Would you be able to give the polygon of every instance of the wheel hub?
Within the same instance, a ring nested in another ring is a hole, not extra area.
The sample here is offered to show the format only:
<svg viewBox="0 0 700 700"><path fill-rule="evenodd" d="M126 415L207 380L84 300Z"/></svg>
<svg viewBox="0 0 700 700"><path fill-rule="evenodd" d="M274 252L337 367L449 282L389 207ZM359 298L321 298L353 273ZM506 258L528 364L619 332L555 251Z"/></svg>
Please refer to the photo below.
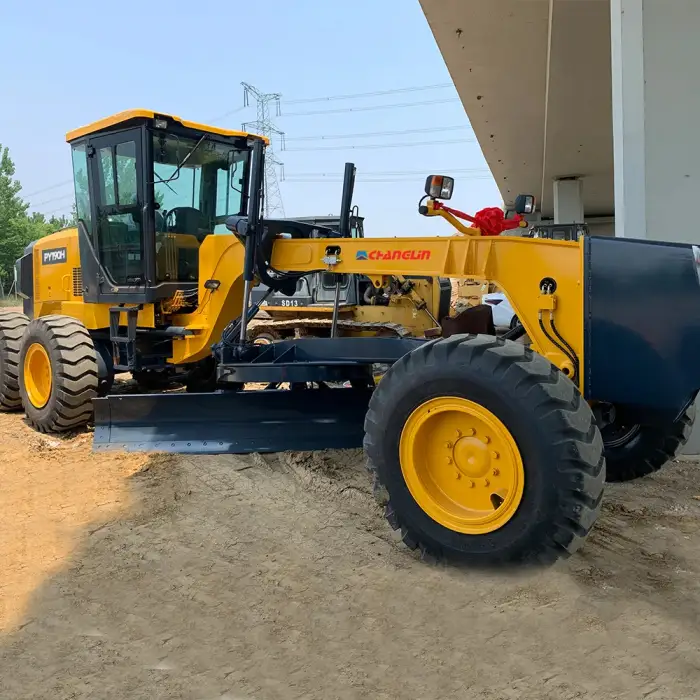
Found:
<svg viewBox="0 0 700 700"><path fill-rule="evenodd" d="M44 346L39 343L33 343L27 350L24 363L24 383L28 398L34 407L39 409L44 407L48 402L52 392L52 374L50 358Z"/></svg>
<svg viewBox="0 0 700 700"><path fill-rule="evenodd" d="M491 458L488 449L487 444L476 437L465 437L458 440L453 449L454 460L457 468L464 476L475 478L480 478L486 476L489 471L491 466L490 462Z"/></svg>
<svg viewBox="0 0 700 700"><path fill-rule="evenodd" d="M455 397L442 397L427 401L413 411L403 429L400 445L400 457L403 476L411 494L423 511L444 527L466 534L484 534L502 528L515 514L522 498L524 483L524 468L517 445L506 426L486 408L466 399Z"/></svg>

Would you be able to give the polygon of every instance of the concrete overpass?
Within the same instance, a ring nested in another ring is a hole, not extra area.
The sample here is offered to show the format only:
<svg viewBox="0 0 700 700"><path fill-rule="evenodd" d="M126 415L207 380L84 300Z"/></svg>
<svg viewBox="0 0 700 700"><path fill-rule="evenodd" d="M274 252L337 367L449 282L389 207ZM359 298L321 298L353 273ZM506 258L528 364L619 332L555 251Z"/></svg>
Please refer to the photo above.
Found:
<svg viewBox="0 0 700 700"><path fill-rule="evenodd" d="M700 233L681 222L679 214L691 215L700 190L700 49L696 38L700 27L700 0L419 0L490 167L506 203L523 190L539 197L543 217L563 224L587 219L594 233L700 241Z"/></svg>

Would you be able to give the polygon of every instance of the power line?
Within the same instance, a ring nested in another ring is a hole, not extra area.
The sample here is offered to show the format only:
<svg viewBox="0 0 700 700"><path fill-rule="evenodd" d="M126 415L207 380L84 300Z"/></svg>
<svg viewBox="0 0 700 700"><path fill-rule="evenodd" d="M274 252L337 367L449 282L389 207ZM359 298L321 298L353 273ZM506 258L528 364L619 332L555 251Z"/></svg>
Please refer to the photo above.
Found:
<svg viewBox="0 0 700 700"><path fill-rule="evenodd" d="M486 168L436 168L432 169L424 169L412 171L401 170L393 171L359 171L357 176L385 176L408 175L422 175L430 172L462 174L475 173L489 173L490 171ZM337 172L328 173L322 172L299 172L297 173L285 174L285 177L337 177L342 179L342 174Z"/></svg>
<svg viewBox="0 0 700 700"><path fill-rule="evenodd" d="M410 143L376 144L369 144L334 146L326 146L306 148L300 148L286 149L286 152L299 152L320 151L343 150L360 150L375 149L396 148L400 147L405 148L409 148L419 146L428 146L432 145L436 146L448 144L467 143L473 143L476 139L452 139L448 140L414 142Z"/></svg>
<svg viewBox="0 0 700 700"><path fill-rule="evenodd" d="M453 87L453 83L440 83L429 85L408 87L361 93L284 100L284 104L299 104L312 103L369 97L442 89ZM300 116L318 114L373 110L425 105L459 101L458 97L449 99L421 101L412 103L402 103L353 108L347 108L336 110L323 110L308 112L286 114L283 116ZM395 131L397 132L379 132L351 135L333 135L314 137L295 137L289 140L297 141L306 140L319 140L349 138L369 136L380 136L397 135L413 133L426 133L432 131L441 131L465 129L470 127L455 126L430 129ZM206 119L207 123L214 124L245 110L250 105L244 104L243 106L230 110L216 117ZM21 196L28 198L73 183L72 178L46 187Z"/></svg>
<svg viewBox="0 0 700 700"><path fill-rule="evenodd" d="M74 180L70 179L72 180L68 180L58 183L54 184L27 194L22 194L22 197L30 197L64 186L68 184L72 184Z"/></svg>
<svg viewBox="0 0 700 700"><path fill-rule="evenodd" d="M431 84L433 85L416 86L361 93L325 96L310 98L284 99L282 103L286 105L315 103L342 100L381 96L388 95L449 88L454 87L452 83L447 83ZM208 123L215 123L241 111L246 108L245 104L244 106L231 110L215 118L208 119Z"/></svg>
<svg viewBox="0 0 700 700"><path fill-rule="evenodd" d="M362 183L389 183L416 182L416 177L372 178L363 178L358 176L355 182ZM339 184L343 182L343 179L320 178L297 178L291 179L285 178L284 181L291 183L316 183ZM492 179L492 175L488 172L483 174L476 174L461 178L466 181L477 180L488 180Z"/></svg>
<svg viewBox="0 0 700 700"><path fill-rule="evenodd" d="M431 85L408 87L361 93L328 96L288 100L284 100L284 104L298 104L320 102L350 99L379 96L402 93L431 90L453 87L453 83L441 83Z"/></svg>
<svg viewBox="0 0 700 700"><path fill-rule="evenodd" d="M65 206L60 208L53 210L49 212L36 212L43 214L44 217L51 217L59 214L69 216L72 212L72 208Z"/></svg>
<svg viewBox="0 0 700 700"><path fill-rule="evenodd" d="M279 116L286 117L290 117L305 116L357 112L409 107L460 102L459 98L449 98L445 99L430 100L402 103L397 103L360 107L352 107L327 110L316 110L301 112L284 113Z"/></svg>
<svg viewBox="0 0 700 700"><path fill-rule="evenodd" d="M440 133L446 131L467 130L471 131L471 127L467 125L460 126L430 127L415 129L407 129L394 131L374 132L370 132L351 134L325 135L319 136L304 136L288 138L285 135L285 143L288 141L305 141L328 140L335 140L353 138L358 138L382 136L389 136L413 134L424 133Z"/></svg>
<svg viewBox="0 0 700 700"><path fill-rule="evenodd" d="M248 105L242 105L244 106L229 111L215 118L211 118L206 121L210 124L214 124L228 117L238 113L242 111L248 107Z"/></svg>
<svg viewBox="0 0 700 700"><path fill-rule="evenodd" d="M69 194L66 194L36 203L35 204L30 202L30 206L34 208L47 204L54 202L61 201L66 201L70 199L72 200L74 197L73 193Z"/></svg>

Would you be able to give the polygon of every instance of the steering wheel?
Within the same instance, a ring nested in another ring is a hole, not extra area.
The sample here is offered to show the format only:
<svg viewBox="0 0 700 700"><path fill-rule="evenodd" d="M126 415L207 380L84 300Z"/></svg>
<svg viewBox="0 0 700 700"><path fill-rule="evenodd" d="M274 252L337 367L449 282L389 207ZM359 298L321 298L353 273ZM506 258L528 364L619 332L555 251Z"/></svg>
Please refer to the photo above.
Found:
<svg viewBox="0 0 700 700"><path fill-rule="evenodd" d="M197 224L202 216L200 210L192 207L181 206L179 207L175 207L165 213L166 230L169 232L174 232L174 229L177 225L177 219L181 217L186 221L191 217L196 217ZM193 233L188 230L179 232L183 233ZM194 227L198 230L198 225Z"/></svg>

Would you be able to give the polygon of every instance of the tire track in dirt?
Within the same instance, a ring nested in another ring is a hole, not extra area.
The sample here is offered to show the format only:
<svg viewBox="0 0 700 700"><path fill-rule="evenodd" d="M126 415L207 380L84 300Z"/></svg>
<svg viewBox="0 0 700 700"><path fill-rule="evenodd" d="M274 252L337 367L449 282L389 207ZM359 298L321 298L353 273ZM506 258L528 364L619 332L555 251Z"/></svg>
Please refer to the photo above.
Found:
<svg viewBox="0 0 700 700"><path fill-rule="evenodd" d="M89 433L60 440L38 436L25 428L19 416L0 415L0 518L5 634L0 637L0 697L22 698L256 698L528 698L534 700L574 698L696 698L700 657L698 533L700 484L694 463L675 463L648 480L610 487L601 520L581 553L549 570L493 574L425 565L400 545L378 511L360 450L240 456L151 456L89 453Z"/></svg>

